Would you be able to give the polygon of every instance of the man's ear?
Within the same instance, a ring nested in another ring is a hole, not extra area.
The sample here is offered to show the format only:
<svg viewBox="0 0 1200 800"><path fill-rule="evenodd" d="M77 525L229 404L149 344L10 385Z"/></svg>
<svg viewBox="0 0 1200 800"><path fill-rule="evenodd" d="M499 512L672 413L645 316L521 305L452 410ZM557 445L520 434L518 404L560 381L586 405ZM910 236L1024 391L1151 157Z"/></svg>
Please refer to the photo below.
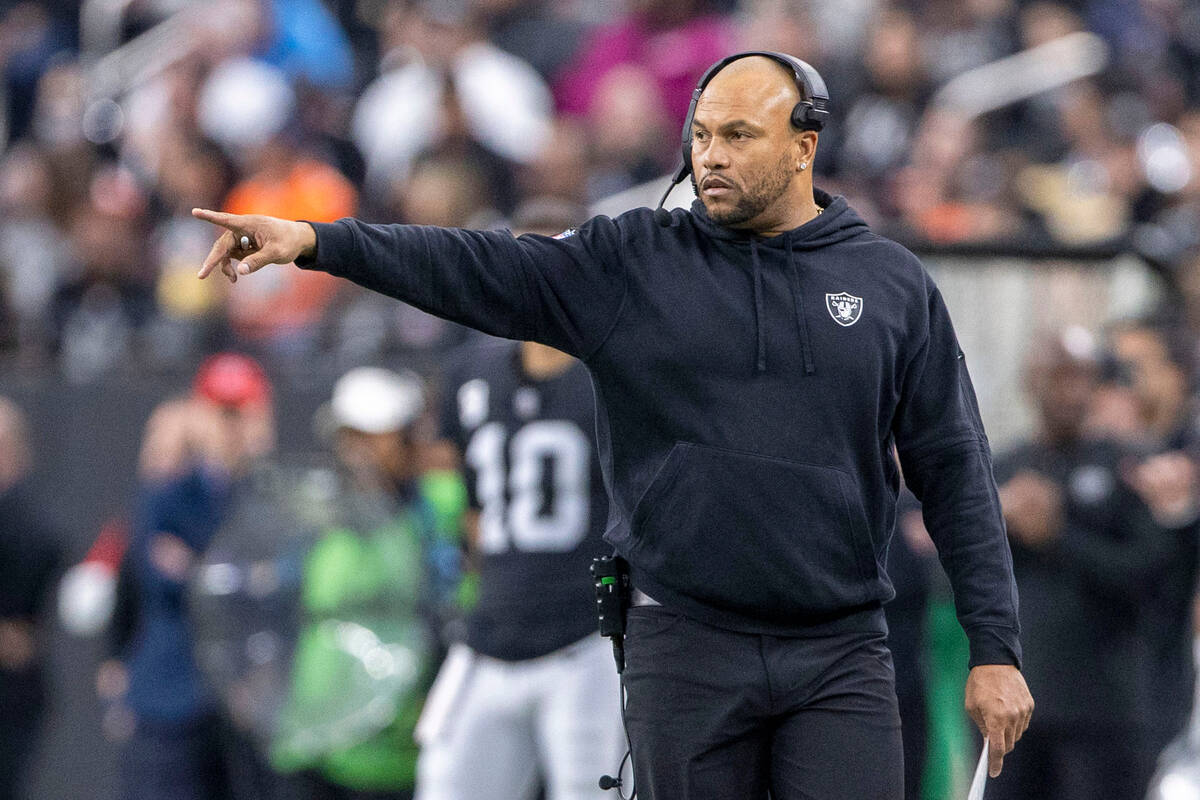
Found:
<svg viewBox="0 0 1200 800"><path fill-rule="evenodd" d="M810 165L814 162L819 138L819 134L814 131L802 131L799 137L799 144L801 152L801 161L807 162Z"/></svg>
<svg viewBox="0 0 1200 800"><path fill-rule="evenodd" d="M793 133L792 145L795 158L794 167L797 172L802 172L811 167L814 161L817 139L817 133L810 131L802 131Z"/></svg>

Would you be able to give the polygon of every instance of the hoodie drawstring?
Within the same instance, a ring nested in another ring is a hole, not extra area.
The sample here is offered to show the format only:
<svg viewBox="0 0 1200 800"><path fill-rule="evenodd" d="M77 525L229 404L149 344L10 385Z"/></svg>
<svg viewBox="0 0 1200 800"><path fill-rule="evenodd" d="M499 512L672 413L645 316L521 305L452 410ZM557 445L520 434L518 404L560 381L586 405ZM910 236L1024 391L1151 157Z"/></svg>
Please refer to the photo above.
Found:
<svg viewBox="0 0 1200 800"><path fill-rule="evenodd" d="M810 333L803 300L803 293L800 286L799 272L794 259L794 247L787 246L787 253L790 281L795 307L798 331L801 341L801 345L805 374L810 375L814 373L815 369L810 343Z"/></svg>
<svg viewBox="0 0 1200 800"><path fill-rule="evenodd" d="M750 238L753 273L755 308L756 343L757 352L756 371L761 373L766 371L766 345L763 328L762 278L757 239Z"/></svg>

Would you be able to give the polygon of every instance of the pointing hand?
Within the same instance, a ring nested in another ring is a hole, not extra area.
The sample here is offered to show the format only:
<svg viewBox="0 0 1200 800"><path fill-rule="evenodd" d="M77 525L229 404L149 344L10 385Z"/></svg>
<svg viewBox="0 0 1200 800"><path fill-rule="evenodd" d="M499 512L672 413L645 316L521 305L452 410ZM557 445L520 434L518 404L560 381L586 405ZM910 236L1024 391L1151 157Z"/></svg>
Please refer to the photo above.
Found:
<svg viewBox="0 0 1200 800"><path fill-rule="evenodd" d="M260 215L238 215L196 208L191 211L193 216L217 225L225 229L213 245L198 274L199 279L205 278L219 267L231 282L236 282L238 275L247 275L268 264L288 264L303 256L311 256L315 253L316 241L315 231L309 224ZM235 271L234 260L241 262Z"/></svg>

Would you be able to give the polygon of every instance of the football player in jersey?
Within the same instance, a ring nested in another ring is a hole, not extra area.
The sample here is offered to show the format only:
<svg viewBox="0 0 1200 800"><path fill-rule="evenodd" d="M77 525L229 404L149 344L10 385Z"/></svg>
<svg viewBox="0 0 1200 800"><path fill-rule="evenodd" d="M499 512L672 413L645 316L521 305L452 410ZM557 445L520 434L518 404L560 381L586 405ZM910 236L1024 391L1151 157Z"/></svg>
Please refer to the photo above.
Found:
<svg viewBox="0 0 1200 800"><path fill-rule="evenodd" d="M477 800L481 798L533 798L542 785L547 800L572 800L603 797L596 779L615 768L624 749L617 677L609 644L598 635L594 596L588 571L592 558L612 551L601 539L607 519L607 500L597 456L593 392L587 369L574 358L538 343L489 340L467 346L459 363L447 370L441 432L460 452L472 510L466 523L469 548L479 579L477 603L466 618L465 641L452 647L428 699L416 734L422 749L418 764L416 800Z"/></svg>

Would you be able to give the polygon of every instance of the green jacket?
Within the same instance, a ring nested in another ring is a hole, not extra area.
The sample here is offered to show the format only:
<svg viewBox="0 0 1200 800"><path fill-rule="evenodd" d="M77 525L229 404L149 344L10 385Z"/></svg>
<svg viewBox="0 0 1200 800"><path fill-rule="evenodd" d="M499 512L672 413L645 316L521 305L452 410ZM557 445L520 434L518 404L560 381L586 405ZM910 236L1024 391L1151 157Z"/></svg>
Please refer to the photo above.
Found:
<svg viewBox="0 0 1200 800"><path fill-rule="evenodd" d="M446 568L448 547L456 551L459 519L465 506L465 492L457 476L442 472L421 479L417 500L400 509L394 517L366 532L332 527L322 535L304 558L299 612L303 615L290 674L291 691L279 714L270 751L271 764L280 772L315 771L333 783L363 791L385 791L412 787L417 753L412 733L436 666L433 662L437 650L427 619L432 607L448 604L455 588Z"/></svg>

